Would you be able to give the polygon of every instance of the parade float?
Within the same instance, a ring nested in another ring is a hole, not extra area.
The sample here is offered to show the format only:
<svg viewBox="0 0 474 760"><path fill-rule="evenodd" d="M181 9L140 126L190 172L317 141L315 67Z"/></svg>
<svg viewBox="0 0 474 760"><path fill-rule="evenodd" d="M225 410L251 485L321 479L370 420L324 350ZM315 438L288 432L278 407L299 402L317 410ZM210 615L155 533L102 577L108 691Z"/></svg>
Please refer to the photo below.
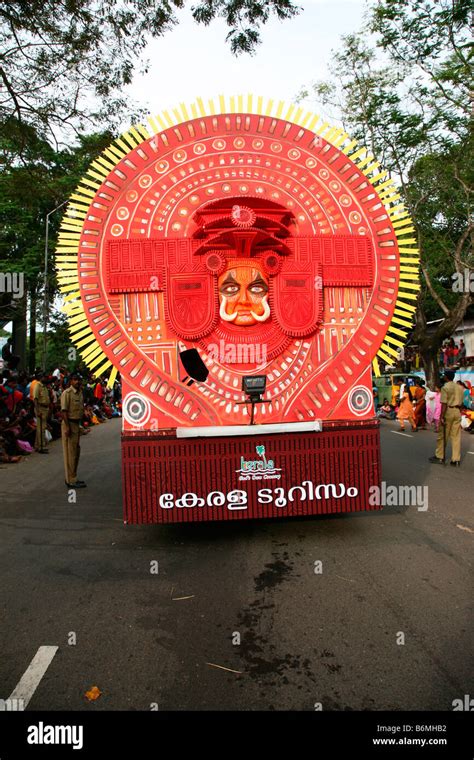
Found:
<svg viewBox="0 0 474 760"><path fill-rule="evenodd" d="M94 161L69 201L59 237L55 260L72 338L85 362L97 376L110 372L110 383L120 371L123 397L122 460L124 519L126 523L166 523L308 515L375 509L369 502L369 488L380 483L380 436L373 403L371 372L378 373L378 357L390 364L411 325L418 288L418 254L412 224L391 178L366 148L360 147L342 130L297 107L250 96L197 102L161 113L120 136Z"/></svg>

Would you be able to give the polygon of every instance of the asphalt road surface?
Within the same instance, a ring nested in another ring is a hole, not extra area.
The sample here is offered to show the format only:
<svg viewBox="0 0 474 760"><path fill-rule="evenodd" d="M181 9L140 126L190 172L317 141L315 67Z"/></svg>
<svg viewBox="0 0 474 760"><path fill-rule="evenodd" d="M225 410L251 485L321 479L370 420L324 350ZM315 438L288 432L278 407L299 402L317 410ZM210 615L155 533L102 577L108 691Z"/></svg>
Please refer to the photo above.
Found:
<svg viewBox="0 0 474 760"><path fill-rule="evenodd" d="M434 451L434 433L428 430L401 437L394 422L382 422L383 476L388 484L428 486L428 510L422 511L415 506L386 507L382 512L270 521L172 526L124 526L121 518L120 420L113 420L93 430L83 441L79 476L87 480L88 488L77 492L77 503L68 503L60 443L52 443L50 456L31 455L17 465L0 465L0 612L0 698L9 698L41 646L58 647L50 663L26 709L41 710L314 710L317 702L326 710L452 710L452 702L472 693L472 550L474 538L474 437L464 433L462 468L434 466L426 460ZM91 703L83 695L95 685L102 695ZM157 560L159 573L149 572Z"/></svg>

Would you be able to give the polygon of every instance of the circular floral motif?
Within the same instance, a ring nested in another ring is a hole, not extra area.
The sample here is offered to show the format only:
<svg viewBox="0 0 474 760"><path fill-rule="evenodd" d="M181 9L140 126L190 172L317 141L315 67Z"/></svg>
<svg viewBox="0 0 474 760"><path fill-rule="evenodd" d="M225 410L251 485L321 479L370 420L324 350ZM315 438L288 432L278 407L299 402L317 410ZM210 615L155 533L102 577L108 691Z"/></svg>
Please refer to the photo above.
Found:
<svg viewBox="0 0 474 760"><path fill-rule="evenodd" d="M138 198L138 194L136 190L132 189L133 190L129 190L126 194L126 200L132 203L136 201Z"/></svg>
<svg viewBox="0 0 474 760"><path fill-rule="evenodd" d="M356 386L351 392L348 400L349 406L352 412L357 415L365 414L371 406L373 401L373 396L369 389L364 386Z"/></svg>
<svg viewBox="0 0 474 760"><path fill-rule="evenodd" d="M140 186L140 187L145 188L149 187L152 183L152 179L150 175L145 174L140 177L138 181Z"/></svg>
<svg viewBox="0 0 474 760"><path fill-rule="evenodd" d="M263 148L264 142L262 139L257 139L254 139L252 143L252 147L256 150L260 150Z"/></svg>
<svg viewBox="0 0 474 760"><path fill-rule="evenodd" d="M361 214L357 211L351 211L349 215L349 219L350 223L355 225L359 224L362 220Z"/></svg>
<svg viewBox="0 0 474 760"><path fill-rule="evenodd" d="M310 157L306 159L305 163L306 167L311 169L316 167L317 166L317 162L315 158L311 157Z"/></svg>
<svg viewBox="0 0 474 760"><path fill-rule="evenodd" d="M288 157L292 160L297 160L300 158L301 154L299 150L293 148L288 151Z"/></svg>
<svg viewBox="0 0 474 760"><path fill-rule="evenodd" d="M159 174L162 174L166 172L169 168L169 162L165 160L162 160L158 161L155 167L155 171Z"/></svg>
<svg viewBox="0 0 474 760"><path fill-rule="evenodd" d="M111 233L114 237L118 237L119 236L123 233L124 229L122 225L118 224L113 224L111 228Z"/></svg>
<svg viewBox="0 0 474 760"><path fill-rule="evenodd" d="M329 184L330 189L334 191L335 192L339 192L341 188L341 186L339 182L332 180Z"/></svg>
<svg viewBox="0 0 474 760"><path fill-rule="evenodd" d="M256 215L254 211L249 207L236 204L232 207L231 217L232 221L236 226L246 228L252 227L256 220Z"/></svg>
<svg viewBox="0 0 474 760"><path fill-rule="evenodd" d="M225 140L218 138L213 141L212 146L215 150L220 151L224 150L226 148L226 144Z"/></svg>
<svg viewBox="0 0 474 760"><path fill-rule="evenodd" d="M240 137L238 137L234 139L233 144L236 149L243 149L245 146L245 142L244 138Z"/></svg>
<svg viewBox="0 0 474 760"><path fill-rule="evenodd" d="M206 146L202 143L196 143L193 149L195 154L197 155L201 155L205 153L206 151Z"/></svg>
<svg viewBox="0 0 474 760"><path fill-rule="evenodd" d="M270 145L270 149L275 153L278 153L282 151L282 147L281 143L275 142L274 142Z"/></svg>
<svg viewBox="0 0 474 760"><path fill-rule="evenodd" d="M344 194L340 196L340 202L343 207L347 207L351 205L352 202L350 196Z"/></svg>
<svg viewBox="0 0 474 760"><path fill-rule="evenodd" d="M320 178L324 180L327 180L329 177L330 176L328 171L326 169L322 168L323 169L320 169L318 173Z"/></svg>
<svg viewBox="0 0 474 760"><path fill-rule="evenodd" d="M123 402L123 414L128 423L134 426L144 425L149 420L151 413L151 408L149 400L131 391L125 398Z"/></svg>
<svg viewBox="0 0 474 760"><path fill-rule="evenodd" d="M123 206L117 209L117 218L121 220L125 220L128 219L129 215L129 211L127 207Z"/></svg>
<svg viewBox="0 0 474 760"><path fill-rule="evenodd" d="M187 156L187 155L186 151L182 150L178 150L173 153L173 158L176 162L177 163L181 163L186 160Z"/></svg>

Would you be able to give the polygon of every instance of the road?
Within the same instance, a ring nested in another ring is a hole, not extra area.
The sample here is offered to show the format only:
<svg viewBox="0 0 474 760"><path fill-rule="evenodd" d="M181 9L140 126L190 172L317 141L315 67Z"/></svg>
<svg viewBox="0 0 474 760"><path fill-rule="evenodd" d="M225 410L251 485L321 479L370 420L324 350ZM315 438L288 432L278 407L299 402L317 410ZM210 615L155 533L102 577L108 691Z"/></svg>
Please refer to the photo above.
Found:
<svg viewBox="0 0 474 760"><path fill-rule="evenodd" d="M314 710L317 702L326 710L452 710L452 701L472 692L472 582L474 438L463 432L463 460L461 469L428 464L434 445L434 433L424 430L410 437L396 434L396 423L382 422L383 475L388 484L428 486L429 504L426 512L411 507L387 507L381 512L302 519L177 526L124 526L121 517L120 420L114 420L94 429L83 441L79 476L87 480L88 488L77 492L77 503L68 503L60 443L53 443L49 457L30 456L19 464L0 466L1 582L0 597L1 620L0 697L10 696L40 646L59 647L27 709L64 710L267 710ZM102 692L96 702L89 702L83 694L94 685ZM150 573L153 562L158 561L159 573ZM316 561L322 561L322 572L314 573Z"/></svg>

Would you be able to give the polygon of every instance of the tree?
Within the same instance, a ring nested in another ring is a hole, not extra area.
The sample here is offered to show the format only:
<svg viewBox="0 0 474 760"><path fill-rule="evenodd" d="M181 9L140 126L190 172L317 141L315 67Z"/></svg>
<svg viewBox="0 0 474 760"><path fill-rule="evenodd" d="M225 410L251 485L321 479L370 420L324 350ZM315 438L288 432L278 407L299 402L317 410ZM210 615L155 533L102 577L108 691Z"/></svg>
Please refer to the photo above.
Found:
<svg viewBox="0 0 474 760"><path fill-rule="evenodd" d="M364 144L400 184L402 196L414 220L420 253L422 280L413 339L419 345L429 383L439 382L437 356L442 342L459 324L474 300L470 292L452 292L453 276L464 268L471 272L474 266L471 203L473 183L472 150L472 105L469 93L472 71L469 44L470 3L465 0L381 0L369 10L367 30L373 37L363 33L343 37L342 49L334 55L332 79L328 82L318 83L300 93L300 99L314 94L325 107L333 107L348 132ZM427 321L438 318L442 321L432 335L427 334Z"/></svg>
<svg viewBox="0 0 474 760"><path fill-rule="evenodd" d="M108 132L80 137L75 148L56 151L31 125L20 130L18 122L13 122L8 138L0 133L0 149L15 155L18 150L18 142L26 137L26 149L21 164L11 163L0 175L0 256L3 272L16 273L23 275L29 310L29 368L36 366L36 325L42 314L37 310L41 300L46 298L48 310L58 292L53 272L54 242L60 223L60 214L53 215L50 220L48 289L45 294L43 285L45 226L46 215L69 197L92 160L112 141L114 135ZM10 305L4 304L5 320L11 313L12 300L8 299ZM26 319L25 313L19 311L19 303L13 303L17 308L17 321Z"/></svg>
<svg viewBox="0 0 474 760"><path fill-rule="evenodd" d="M15 120L21 133L24 125L32 125L51 142L56 142L69 126L79 131L105 123L116 123L125 110L130 116L130 104L121 93L121 88L131 82L134 66L138 61L146 71L146 63L140 60L148 40L166 34L178 21L175 11L185 6L185 0L52 0L0 0L0 123L9 124ZM227 37L233 53L252 53L260 42L260 28L274 14L280 19L288 19L299 13L292 0L202 0L190 9L197 23L208 25L217 17L222 17L230 28Z"/></svg>
<svg viewBox="0 0 474 760"><path fill-rule="evenodd" d="M444 340L450 337L474 302L474 290L471 275L474 270L474 228L471 209L474 180L474 169L472 159L474 147L472 138L465 142L455 144L448 149L428 154L417 160L410 172L407 188L407 203L413 209L420 242L421 258L421 268L424 284L419 296L413 340L419 346L427 377L430 382L438 384L439 378L438 352ZM427 321L441 317L434 331L428 331Z"/></svg>

